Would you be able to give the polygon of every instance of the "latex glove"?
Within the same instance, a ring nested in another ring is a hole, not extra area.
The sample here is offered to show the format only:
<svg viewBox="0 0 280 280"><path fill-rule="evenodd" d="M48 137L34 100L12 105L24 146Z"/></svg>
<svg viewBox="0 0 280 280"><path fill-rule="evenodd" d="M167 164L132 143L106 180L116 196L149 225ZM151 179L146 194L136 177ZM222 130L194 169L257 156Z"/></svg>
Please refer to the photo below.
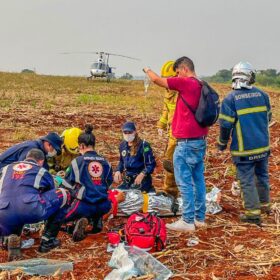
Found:
<svg viewBox="0 0 280 280"><path fill-rule="evenodd" d="M135 179L134 182L135 185L140 185L142 182L145 176L145 174L141 172Z"/></svg>
<svg viewBox="0 0 280 280"><path fill-rule="evenodd" d="M116 171L118 172L115 172L114 177L114 182L118 184L119 183L122 181L122 175L120 171Z"/></svg>
<svg viewBox="0 0 280 280"><path fill-rule="evenodd" d="M160 128L158 128L158 134L161 138L163 136L164 132L164 130Z"/></svg>
<svg viewBox="0 0 280 280"><path fill-rule="evenodd" d="M55 176L54 179L58 186L60 186L63 182L63 178L62 178L59 176Z"/></svg>

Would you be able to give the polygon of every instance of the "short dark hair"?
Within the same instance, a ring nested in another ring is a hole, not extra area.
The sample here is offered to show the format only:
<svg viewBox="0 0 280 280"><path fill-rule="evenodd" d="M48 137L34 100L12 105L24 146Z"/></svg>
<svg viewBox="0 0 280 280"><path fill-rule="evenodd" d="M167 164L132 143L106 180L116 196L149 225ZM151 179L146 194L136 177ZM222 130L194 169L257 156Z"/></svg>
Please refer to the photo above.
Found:
<svg viewBox="0 0 280 280"><path fill-rule="evenodd" d="M43 152L41 150L34 148L35 149L31 149L28 153L27 152L26 159L32 159L36 161L37 162L43 160L45 160L45 156Z"/></svg>
<svg viewBox="0 0 280 280"><path fill-rule="evenodd" d="M84 144L86 146L95 146L95 137L93 133L92 134L93 128L94 127L90 124L87 124L86 123L84 132L79 135L78 140L78 144Z"/></svg>
<svg viewBox="0 0 280 280"><path fill-rule="evenodd" d="M173 70L176 71L176 69L180 67L182 64L186 65L189 69L190 71L194 72L195 70L194 64L192 60L189 58L185 56L178 58L175 62L173 66Z"/></svg>

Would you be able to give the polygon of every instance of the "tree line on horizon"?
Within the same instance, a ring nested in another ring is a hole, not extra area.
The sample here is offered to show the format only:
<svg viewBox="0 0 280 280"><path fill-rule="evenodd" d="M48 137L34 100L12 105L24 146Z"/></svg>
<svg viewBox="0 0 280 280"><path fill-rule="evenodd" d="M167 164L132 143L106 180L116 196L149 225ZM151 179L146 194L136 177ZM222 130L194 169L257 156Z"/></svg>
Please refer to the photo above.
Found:
<svg viewBox="0 0 280 280"><path fill-rule="evenodd" d="M280 72L275 69L268 69L264 70L258 70L256 76L256 81L259 85L266 86L273 86L280 87ZM211 76L204 77L203 79L204 79L209 82L218 83L231 83L232 73L232 69L228 70L227 69L224 69L220 70L215 74Z"/></svg>

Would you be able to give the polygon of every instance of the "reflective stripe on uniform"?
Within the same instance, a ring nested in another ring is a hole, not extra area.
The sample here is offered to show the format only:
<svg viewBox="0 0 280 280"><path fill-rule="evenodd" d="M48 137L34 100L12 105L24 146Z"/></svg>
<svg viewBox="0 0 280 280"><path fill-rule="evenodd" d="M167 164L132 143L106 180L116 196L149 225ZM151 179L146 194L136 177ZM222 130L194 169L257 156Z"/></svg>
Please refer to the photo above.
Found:
<svg viewBox="0 0 280 280"><path fill-rule="evenodd" d="M77 160L75 158L72 162L73 171L75 176L75 182L80 183L78 184L82 184L80 182L80 176L79 169L77 164Z"/></svg>
<svg viewBox="0 0 280 280"><path fill-rule="evenodd" d="M35 178L34 184L34 188L39 189L40 187L40 183L43 176L46 171L46 169L44 168L40 168Z"/></svg>
<svg viewBox="0 0 280 280"><path fill-rule="evenodd" d="M247 108L243 109L237 110L237 114L240 115L238 116L248 114L261 112L265 112L267 111L267 107L265 106L258 106L256 107Z"/></svg>
<svg viewBox="0 0 280 280"><path fill-rule="evenodd" d="M82 200L84 192L85 192L85 188L83 185L79 190L76 197L78 198L76 199Z"/></svg>
<svg viewBox="0 0 280 280"><path fill-rule="evenodd" d="M170 110L175 110L176 106L176 104L170 103L166 103L167 108Z"/></svg>
<svg viewBox="0 0 280 280"><path fill-rule="evenodd" d="M270 150L270 147L268 146L266 147L264 147L256 149L243 151L242 152L240 151L231 151L232 155L235 156L248 156L258 154L264 152L266 152Z"/></svg>
<svg viewBox="0 0 280 280"><path fill-rule="evenodd" d="M63 200L61 205L60 208L62 208L67 202L67 193L65 189L61 188L58 189L61 191L61 192L63 196Z"/></svg>
<svg viewBox="0 0 280 280"><path fill-rule="evenodd" d="M167 122L167 119L166 119L162 117L161 117L159 121L164 124L167 124L168 120Z"/></svg>
<svg viewBox="0 0 280 280"><path fill-rule="evenodd" d="M220 113L219 115L219 119L222 119L227 121L233 123L235 122L235 118L225 115Z"/></svg>
<svg viewBox="0 0 280 280"><path fill-rule="evenodd" d="M4 178L7 171L8 166L5 166L2 170L2 172L0 180L0 195L2 190Z"/></svg>
<svg viewBox="0 0 280 280"><path fill-rule="evenodd" d="M244 150L244 146L242 133L241 126L239 120L238 120L236 124L236 130L238 142L238 148L239 152L243 152Z"/></svg>

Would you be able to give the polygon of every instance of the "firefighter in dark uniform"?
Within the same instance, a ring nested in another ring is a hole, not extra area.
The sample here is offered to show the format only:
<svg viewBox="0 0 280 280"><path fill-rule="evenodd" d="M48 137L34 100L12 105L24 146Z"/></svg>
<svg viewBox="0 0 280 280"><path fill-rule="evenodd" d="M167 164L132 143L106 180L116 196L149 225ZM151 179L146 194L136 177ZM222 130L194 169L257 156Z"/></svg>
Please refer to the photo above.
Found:
<svg viewBox="0 0 280 280"><path fill-rule="evenodd" d="M48 170L49 168L47 162L47 158L55 157L61 153L61 146L63 142L58 134L54 132L50 132L49 134L36 140L31 140L20 143L13 146L8 149L1 154L0 155L0 168L1 168L11 163L24 160L27 154L30 150L35 148L40 150L44 153L45 157L43 167Z"/></svg>
<svg viewBox="0 0 280 280"><path fill-rule="evenodd" d="M229 93L223 101L219 118L220 122L220 134L218 142L218 149L221 151L225 150L230 137L232 138L231 147L231 153L233 157L233 161L237 168L237 176L241 187L245 211L240 217L241 221L258 224L261 224L261 212L269 213L270 203L270 192L268 166L268 159L270 152L269 127L269 122L271 119L271 107L268 95L264 92L257 88L252 86L255 81L255 71L250 63L245 62L241 62L234 66L232 73L232 85L233 91Z"/></svg>
<svg viewBox="0 0 280 280"><path fill-rule="evenodd" d="M133 122L127 122L123 125L122 130L124 139L121 143L119 148L120 156L120 160L114 176L114 181L122 184L117 187L122 190L127 190L133 188L139 189L143 192L154 192L154 188L152 184L152 174L156 166L156 162L153 153L152 149L149 143L144 140L141 140L137 133L135 125Z"/></svg>
<svg viewBox="0 0 280 280"><path fill-rule="evenodd" d="M92 125L86 125L85 132L81 133L78 138L79 150L82 155L74 159L71 163L70 167L66 173L65 179L70 185L75 185L75 189L72 193L73 201L67 211L62 210L57 216L52 218L47 223L42 238L42 242L51 238L56 238L62 224L72 221L77 221L73 233L73 241L80 241L86 237L85 231L90 218L93 222L93 226L100 226L100 222L103 216L111 210L111 202L108 198L108 189L112 182L113 181L111 165L101 156L94 151L95 143L95 137L92 132Z"/></svg>
<svg viewBox="0 0 280 280"><path fill-rule="evenodd" d="M47 219L65 205L70 198L69 193L64 189L56 189L52 175L46 169L42 167L45 157L42 151L36 149L32 149L28 152L25 160L7 165L1 169L0 188L0 236L8 236L9 261L20 256L20 236L24 224L32 223L36 223ZM51 240L50 242L54 246L55 240Z"/></svg>

